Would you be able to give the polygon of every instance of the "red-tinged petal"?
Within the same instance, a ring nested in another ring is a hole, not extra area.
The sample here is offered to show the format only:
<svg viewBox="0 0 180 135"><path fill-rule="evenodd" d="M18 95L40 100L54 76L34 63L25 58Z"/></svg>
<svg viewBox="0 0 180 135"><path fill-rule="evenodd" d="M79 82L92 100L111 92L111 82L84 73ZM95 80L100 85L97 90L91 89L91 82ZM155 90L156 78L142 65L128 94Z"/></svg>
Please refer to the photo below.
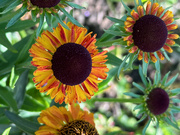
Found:
<svg viewBox="0 0 180 135"><path fill-rule="evenodd" d="M166 20L165 23L166 25L170 24L175 20L172 18L170 18Z"/></svg>
<svg viewBox="0 0 180 135"><path fill-rule="evenodd" d="M85 93L79 85L77 85L76 84L75 89L77 95L77 99L80 104L81 101L85 102L86 100L86 98Z"/></svg>
<svg viewBox="0 0 180 135"><path fill-rule="evenodd" d="M167 28L168 32L170 30L174 30L178 28L178 25L176 24L170 24L172 25L168 25Z"/></svg>
<svg viewBox="0 0 180 135"><path fill-rule="evenodd" d="M159 51L156 52L160 60L164 60L164 58L163 54Z"/></svg>
<svg viewBox="0 0 180 135"><path fill-rule="evenodd" d="M133 31L132 27L125 27L125 30L128 32L132 33Z"/></svg>
<svg viewBox="0 0 180 135"><path fill-rule="evenodd" d="M175 41L168 39L166 40L166 44L171 45L171 46L175 44Z"/></svg>
<svg viewBox="0 0 180 135"><path fill-rule="evenodd" d="M134 24L128 21L126 21L124 22L125 26L126 27L132 27Z"/></svg>
<svg viewBox="0 0 180 135"><path fill-rule="evenodd" d="M144 54L144 60L147 64L148 62L148 55L146 51Z"/></svg>
<svg viewBox="0 0 180 135"><path fill-rule="evenodd" d="M67 93L65 100L66 105L68 103L71 105L73 102L74 100L76 103L77 99L77 96L74 89L76 89L74 87L76 86L70 86L68 85L66 89L66 93Z"/></svg>
<svg viewBox="0 0 180 135"><path fill-rule="evenodd" d="M170 47L166 45L163 46L163 47L167 52L172 53L173 51L174 50Z"/></svg>
<svg viewBox="0 0 180 135"><path fill-rule="evenodd" d="M138 60L142 60L143 58L143 51L140 51L138 55Z"/></svg>
<svg viewBox="0 0 180 135"><path fill-rule="evenodd" d="M164 9L161 5L161 8L160 6L157 12L156 16L159 17L163 14L164 10Z"/></svg>
<svg viewBox="0 0 180 135"><path fill-rule="evenodd" d="M179 35L177 34L168 34L168 38L173 39L178 39L179 37Z"/></svg>
<svg viewBox="0 0 180 135"><path fill-rule="evenodd" d="M129 51L131 53L133 53L137 51L138 47L137 46L133 46Z"/></svg>
<svg viewBox="0 0 180 135"><path fill-rule="evenodd" d="M128 36L123 38L124 41L131 40L133 36L131 35Z"/></svg>
<svg viewBox="0 0 180 135"><path fill-rule="evenodd" d="M153 3L151 10L151 15L155 15L157 11L159 8L159 4L157 3Z"/></svg>
<svg viewBox="0 0 180 135"><path fill-rule="evenodd" d="M144 16L144 10L142 6L138 6L137 9L138 13L140 17Z"/></svg>
<svg viewBox="0 0 180 135"><path fill-rule="evenodd" d="M138 13L134 10L131 11L131 16L136 20L140 19L139 18L139 17Z"/></svg>
<svg viewBox="0 0 180 135"><path fill-rule="evenodd" d="M168 11L160 18L164 21L168 19L173 17L172 11Z"/></svg>
<svg viewBox="0 0 180 135"><path fill-rule="evenodd" d="M48 60L44 58L38 57L34 57L32 60L31 64L34 66L36 66L38 68L42 68L47 67L45 68L51 67L52 63Z"/></svg>
<svg viewBox="0 0 180 135"><path fill-rule="evenodd" d="M146 15L148 15L150 11L151 7L151 3L150 0L147 4L146 11Z"/></svg>
<svg viewBox="0 0 180 135"><path fill-rule="evenodd" d="M150 57L152 62L155 63L156 63L157 59L154 54L155 53L150 53Z"/></svg>
<svg viewBox="0 0 180 135"><path fill-rule="evenodd" d="M133 24L136 22L132 17L127 17L126 20L127 21Z"/></svg>
<svg viewBox="0 0 180 135"><path fill-rule="evenodd" d="M128 40L127 42L128 47L129 46L134 42L132 38L131 40Z"/></svg>

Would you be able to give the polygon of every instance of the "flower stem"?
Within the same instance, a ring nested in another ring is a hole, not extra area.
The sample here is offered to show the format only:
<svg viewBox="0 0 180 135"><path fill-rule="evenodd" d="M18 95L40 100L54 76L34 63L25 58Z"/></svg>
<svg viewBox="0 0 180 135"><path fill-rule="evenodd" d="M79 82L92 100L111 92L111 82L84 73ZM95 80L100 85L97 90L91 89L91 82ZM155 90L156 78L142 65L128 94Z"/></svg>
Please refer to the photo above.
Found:
<svg viewBox="0 0 180 135"><path fill-rule="evenodd" d="M90 100L93 102L114 102L125 103L129 102L127 103L141 103L142 101L142 99L125 99L121 98L123 99L113 98L94 98Z"/></svg>

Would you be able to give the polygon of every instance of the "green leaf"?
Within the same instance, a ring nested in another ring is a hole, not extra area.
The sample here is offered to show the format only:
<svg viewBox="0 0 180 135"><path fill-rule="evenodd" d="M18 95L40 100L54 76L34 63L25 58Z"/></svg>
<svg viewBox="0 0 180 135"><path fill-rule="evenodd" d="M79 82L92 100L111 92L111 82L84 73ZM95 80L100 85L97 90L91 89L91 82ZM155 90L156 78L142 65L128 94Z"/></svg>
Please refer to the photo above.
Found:
<svg viewBox="0 0 180 135"><path fill-rule="evenodd" d="M10 51L14 53L17 53L17 51L11 44L7 38L4 31L3 31L1 27L0 32L0 44L2 44L4 46ZM2 25L1 23L1 25L0 28Z"/></svg>
<svg viewBox="0 0 180 135"><path fill-rule="evenodd" d="M46 12L45 11L46 22L47 20L48 27L52 28L52 17L50 13Z"/></svg>
<svg viewBox="0 0 180 135"><path fill-rule="evenodd" d="M145 135L146 133L146 131L151 121L151 119L149 119L147 123L143 129L142 131L142 135Z"/></svg>
<svg viewBox="0 0 180 135"><path fill-rule="evenodd" d="M170 71L167 73L166 74L163 78L161 84L164 85L165 85L165 84L170 73Z"/></svg>
<svg viewBox="0 0 180 135"><path fill-rule="evenodd" d="M34 39L35 33L30 36L32 37L29 37L29 40L28 38L26 44L22 47L21 51L20 51L16 61L16 65L17 63L21 63L24 62L28 57L29 59L29 50L34 41Z"/></svg>
<svg viewBox="0 0 180 135"><path fill-rule="evenodd" d="M124 59L122 63L120 64L117 74L118 79L120 75L122 69L126 63L127 59L129 58L130 54L128 54Z"/></svg>
<svg viewBox="0 0 180 135"><path fill-rule="evenodd" d="M9 105L7 106L10 106L16 113L18 110L16 102L13 97L12 93L5 87L0 86L0 94L1 98Z"/></svg>
<svg viewBox="0 0 180 135"><path fill-rule="evenodd" d="M16 114L8 111L6 111L5 114L9 119L10 120L19 128L25 132L27 133L34 134L34 132L38 130L40 125L37 123L27 120L22 118Z"/></svg>
<svg viewBox="0 0 180 135"><path fill-rule="evenodd" d="M123 61L111 53L109 52L107 53L108 57L107 56L108 62L107 60L106 64L110 64L115 66L119 66L122 62Z"/></svg>
<svg viewBox="0 0 180 135"><path fill-rule="evenodd" d="M17 107L20 108L21 108L22 104L23 104L25 95L26 87L28 80L28 74L29 70L25 70L20 76L17 81L15 85L14 92L14 97L17 103Z"/></svg>
<svg viewBox="0 0 180 135"><path fill-rule="evenodd" d="M70 30L68 26L62 21L61 16L60 18L58 14L54 14L55 17L59 22L62 26L68 30Z"/></svg>
<svg viewBox="0 0 180 135"><path fill-rule="evenodd" d="M25 7L23 7L21 11L14 16L8 23L6 27L6 29L13 25L14 24L27 12L27 8Z"/></svg>
<svg viewBox="0 0 180 135"><path fill-rule="evenodd" d="M2 135L9 135L9 133L11 129L11 127L8 128L4 131Z"/></svg>
<svg viewBox="0 0 180 135"><path fill-rule="evenodd" d="M22 131L19 131L21 130L14 125L4 124L0 124L0 133L1 135L4 131L5 130L10 127L11 127L10 134L11 135L22 135ZM6 118L7 118L7 117L6 116Z"/></svg>
<svg viewBox="0 0 180 135"><path fill-rule="evenodd" d="M122 94L129 96L136 98L140 98L141 96L131 92L127 92Z"/></svg>
<svg viewBox="0 0 180 135"><path fill-rule="evenodd" d="M140 118L141 119L136 122L139 123L143 121L147 118L147 115L145 114Z"/></svg>
<svg viewBox="0 0 180 135"><path fill-rule="evenodd" d="M7 60L5 59L1 53L0 51L0 58L3 62L7 63Z"/></svg>
<svg viewBox="0 0 180 135"><path fill-rule="evenodd" d="M167 123L175 128L179 130L179 128L177 124L178 123L174 123L167 117L164 118Z"/></svg>
<svg viewBox="0 0 180 135"><path fill-rule="evenodd" d="M171 93L179 94L180 92L180 88L176 88L176 89L171 90Z"/></svg>
<svg viewBox="0 0 180 135"><path fill-rule="evenodd" d="M171 100L175 103L180 103L180 99L176 99L174 98Z"/></svg>
<svg viewBox="0 0 180 135"><path fill-rule="evenodd" d="M70 15L65 9L60 7L60 10L70 19L72 23L80 27L84 27L85 26L81 25L78 21L73 18L74 17Z"/></svg>
<svg viewBox="0 0 180 135"><path fill-rule="evenodd" d="M37 10L31 10L31 16L33 21L36 22L36 20Z"/></svg>
<svg viewBox="0 0 180 135"><path fill-rule="evenodd" d="M157 85L161 80L161 73L158 71L155 72L154 81L154 85Z"/></svg>
<svg viewBox="0 0 180 135"><path fill-rule="evenodd" d="M143 58L143 67L142 65L143 71L143 73L146 77L147 75L147 69L149 64L149 60L147 64L144 60Z"/></svg>
<svg viewBox="0 0 180 135"><path fill-rule="evenodd" d="M125 9L130 13L132 10L122 1L124 0L121 0L122 3Z"/></svg>
<svg viewBox="0 0 180 135"><path fill-rule="evenodd" d="M6 13L11 10L13 9L20 4L22 3L18 0L16 0L8 6L3 12L0 12L0 14L2 14Z"/></svg>
<svg viewBox="0 0 180 135"><path fill-rule="evenodd" d="M36 32L36 37L38 37L41 31L43 23L44 23L44 13L40 15L40 20L38 28Z"/></svg>
<svg viewBox="0 0 180 135"><path fill-rule="evenodd" d="M117 23L124 24L124 21L120 19L115 18L108 16L106 17L113 22Z"/></svg>
<svg viewBox="0 0 180 135"><path fill-rule="evenodd" d="M143 104L139 104L141 105L136 105L133 110L134 111L140 109L141 109L143 108Z"/></svg>
<svg viewBox="0 0 180 135"><path fill-rule="evenodd" d="M17 53L13 53L8 50L7 51L3 53L3 55L6 59L6 60L9 62L5 63L2 61L0 61L0 70L1 68L0 72L0 76L4 75L11 72L11 70L15 63L17 59L19 54ZM22 49L27 42L29 38L29 36L26 37L15 44L13 46L18 52L23 51Z"/></svg>
<svg viewBox="0 0 180 135"><path fill-rule="evenodd" d="M0 0L0 4L1 2L0 7L1 8L11 3L13 0Z"/></svg>
<svg viewBox="0 0 180 135"><path fill-rule="evenodd" d="M138 84L134 82L133 83L132 82L133 86L137 87L137 88L143 92L144 92L145 88Z"/></svg>
<svg viewBox="0 0 180 135"><path fill-rule="evenodd" d="M0 17L0 23L5 23L6 21L6 25L8 21L17 14L20 10L19 8L19 10L11 12L9 12ZM5 27L4 26L4 28L5 28Z"/></svg>
<svg viewBox="0 0 180 135"><path fill-rule="evenodd" d="M128 36L129 34L119 31L109 30L104 30L105 32L116 36Z"/></svg>
<svg viewBox="0 0 180 135"><path fill-rule="evenodd" d="M25 97L24 102L21 108L22 109L29 111L41 111L47 108L46 107L45 105L38 102L37 99L34 98L26 94Z"/></svg>
<svg viewBox="0 0 180 135"><path fill-rule="evenodd" d="M177 78L179 76L178 72L174 77L165 84L166 87L169 86L173 83L174 83L174 82Z"/></svg>
<svg viewBox="0 0 180 135"><path fill-rule="evenodd" d="M76 4L75 3L66 1L65 3L69 4L68 5L77 9L86 9L86 8Z"/></svg>
<svg viewBox="0 0 180 135"><path fill-rule="evenodd" d="M120 39L111 40L111 41L100 42L96 42L96 46L101 47L109 47L113 45L126 45L126 43L127 42L123 41L124 40L120 38Z"/></svg>
<svg viewBox="0 0 180 135"><path fill-rule="evenodd" d="M161 49L164 54L165 58L169 61L171 61L165 50L162 48Z"/></svg>
<svg viewBox="0 0 180 135"><path fill-rule="evenodd" d="M144 77L143 71L141 66L139 66L139 74L143 83L147 88L148 84L148 83L145 76Z"/></svg>

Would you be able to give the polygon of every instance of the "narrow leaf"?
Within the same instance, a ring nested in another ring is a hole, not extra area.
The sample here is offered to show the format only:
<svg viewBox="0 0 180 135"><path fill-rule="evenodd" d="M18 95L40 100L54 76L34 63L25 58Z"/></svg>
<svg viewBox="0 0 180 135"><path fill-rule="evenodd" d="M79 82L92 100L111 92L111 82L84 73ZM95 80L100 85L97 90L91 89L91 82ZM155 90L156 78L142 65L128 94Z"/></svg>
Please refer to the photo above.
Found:
<svg viewBox="0 0 180 135"><path fill-rule="evenodd" d="M143 104L139 104L141 105L136 105L133 110L133 111L143 108Z"/></svg>
<svg viewBox="0 0 180 135"><path fill-rule="evenodd" d="M140 98L141 96L131 92L127 92L122 94L129 96L136 98Z"/></svg>
<svg viewBox="0 0 180 135"><path fill-rule="evenodd" d="M147 115L145 113L141 118L141 119L136 122L139 123L146 119L147 117Z"/></svg>
<svg viewBox="0 0 180 135"><path fill-rule="evenodd" d="M117 23L124 24L124 21L120 19L115 18L108 16L106 17L113 22Z"/></svg>
<svg viewBox="0 0 180 135"><path fill-rule="evenodd" d="M131 10L123 1L124 0L121 0L122 3L125 9L126 9L130 14Z"/></svg>
<svg viewBox="0 0 180 135"><path fill-rule="evenodd" d="M166 85L165 84L170 73L170 71L167 73L166 74L163 78L162 81L162 85Z"/></svg>
<svg viewBox="0 0 180 135"><path fill-rule="evenodd" d="M177 78L179 75L177 72L176 76L175 76L164 85L167 86L168 86L172 84L173 82L174 84L174 82Z"/></svg>
<svg viewBox="0 0 180 135"><path fill-rule="evenodd" d="M143 129L142 134L143 135L147 134L146 133L146 131L151 121L151 119L149 119L147 123Z"/></svg>
<svg viewBox="0 0 180 135"><path fill-rule="evenodd" d="M118 45L126 45L126 43L122 40L124 39L116 39L114 40L102 42L96 42L96 46L101 47L109 47L115 44Z"/></svg>
<svg viewBox="0 0 180 135"><path fill-rule="evenodd" d="M72 23L80 27L85 27L82 25L69 14L65 9L60 7L60 10L70 19Z"/></svg>
<svg viewBox="0 0 180 135"><path fill-rule="evenodd" d="M40 16L40 20L38 28L36 32L36 37L38 37L41 31L44 21L44 14L41 14Z"/></svg>
<svg viewBox="0 0 180 135"><path fill-rule="evenodd" d="M26 91L26 87L28 80L28 74L29 70L25 70L20 76L17 81L15 85L14 92L14 97L17 103L18 108L22 108L21 107L24 101L25 91Z"/></svg>
<svg viewBox="0 0 180 135"><path fill-rule="evenodd" d="M128 36L129 34L119 31L108 30L104 30L105 32L116 36Z"/></svg>
<svg viewBox="0 0 180 135"><path fill-rule="evenodd" d="M16 0L8 6L3 12L0 12L0 14L2 14L6 13L20 4L22 3L18 0Z"/></svg>
<svg viewBox="0 0 180 135"><path fill-rule="evenodd" d="M167 123L177 129L179 129L178 125L176 124L178 123L174 123L167 117L164 118Z"/></svg>
<svg viewBox="0 0 180 135"><path fill-rule="evenodd" d="M115 66L119 66L122 62L123 61L111 53L109 52L107 53L108 57L107 56L108 61L105 63L110 64Z"/></svg>
<svg viewBox="0 0 180 135"><path fill-rule="evenodd" d="M4 131L2 135L9 135L9 133L11 129L11 127L8 128Z"/></svg>
<svg viewBox="0 0 180 135"><path fill-rule="evenodd" d="M9 105L7 106L10 106L16 113L18 110L16 102L13 97L12 93L5 87L0 86L0 94L1 98Z"/></svg>
<svg viewBox="0 0 180 135"><path fill-rule="evenodd" d="M65 1L67 2L64 2L68 4L68 5L77 9L85 9L85 7L83 7L72 2Z"/></svg>
<svg viewBox="0 0 180 135"><path fill-rule="evenodd" d="M8 23L6 27L6 29L13 25L15 23L27 12L27 8L25 7L23 8L22 9L22 10L13 17Z"/></svg>
<svg viewBox="0 0 180 135"><path fill-rule="evenodd" d="M145 76L144 77L143 71L140 65L139 68L139 74L143 83L147 88L148 84L148 83Z"/></svg>
<svg viewBox="0 0 180 135"><path fill-rule="evenodd" d="M8 111L6 111L5 114L9 119L11 121L18 127L25 132L32 134L34 134L34 132L38 130L40 125L37 123L30 121L27 120L22 118L16 114Z"/></svg>
<svg viewBox="0 0 180 135"><path fill-rule="evenodd" d="M140 85L134 82L132 84L136 87L143 92L144 92L145 89Z"/></svg>
<svg viewBox="0 0 180 135"><path fill-rule="evenodd" d="M54 14L54 15L61 25L68 30L70 30L68 26L62 21L61 16L60 18L58 14Z"/></svg>
<svg viewBox="0 0 180 135"><path fill-rule="evenodd" d="M176 89L171 90L171 93L179 94L180 92L180 88L176 88Z"/></svg>

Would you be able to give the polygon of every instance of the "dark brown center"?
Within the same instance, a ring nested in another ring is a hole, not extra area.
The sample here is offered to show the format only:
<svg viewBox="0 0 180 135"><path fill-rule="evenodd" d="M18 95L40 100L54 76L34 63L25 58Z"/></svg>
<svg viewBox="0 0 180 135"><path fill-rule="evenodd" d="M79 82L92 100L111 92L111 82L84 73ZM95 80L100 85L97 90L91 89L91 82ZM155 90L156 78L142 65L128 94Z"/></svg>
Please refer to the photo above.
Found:
<svg viewBox="0 0 180 135"><path fill-rule="evenodd" d="M163 113L168 109L169 105L169 96L166 91L160 88L155 88L149 93L148 98L146 102L147 102L147 106L151 113L153 113L155 115L159 115Z"/></svg>
<svg viewBox="0 0 180 135"><path fill-rule="evenodd" d="M92 65L92 61L91 56L87 49L81 45L74 43L66 43L58 48L54 54L51 63L52 61L52 69L55 76L55 77L63 83L67 85L71 85L71 86L79 84L86 80L86 79L89 75L91 73Z"/></svg>
<svg viewBox="0 0 180 135"><path fill-rule="evenodd" d="M163 20L160 19L160 18L153 15L145 15L135 22L133 29L133 34L132 32L134 43L137 47L138 46L139 49L145 52L154 52L162 48L166 41L168 33L166 25Z"/></svg>
<svg viewBox="0 0 180 135"><path fill-rule="evenodd" d="M32 4L39 7L40 8L50 8L55 6L62 0L30 0Z"/></svg>

